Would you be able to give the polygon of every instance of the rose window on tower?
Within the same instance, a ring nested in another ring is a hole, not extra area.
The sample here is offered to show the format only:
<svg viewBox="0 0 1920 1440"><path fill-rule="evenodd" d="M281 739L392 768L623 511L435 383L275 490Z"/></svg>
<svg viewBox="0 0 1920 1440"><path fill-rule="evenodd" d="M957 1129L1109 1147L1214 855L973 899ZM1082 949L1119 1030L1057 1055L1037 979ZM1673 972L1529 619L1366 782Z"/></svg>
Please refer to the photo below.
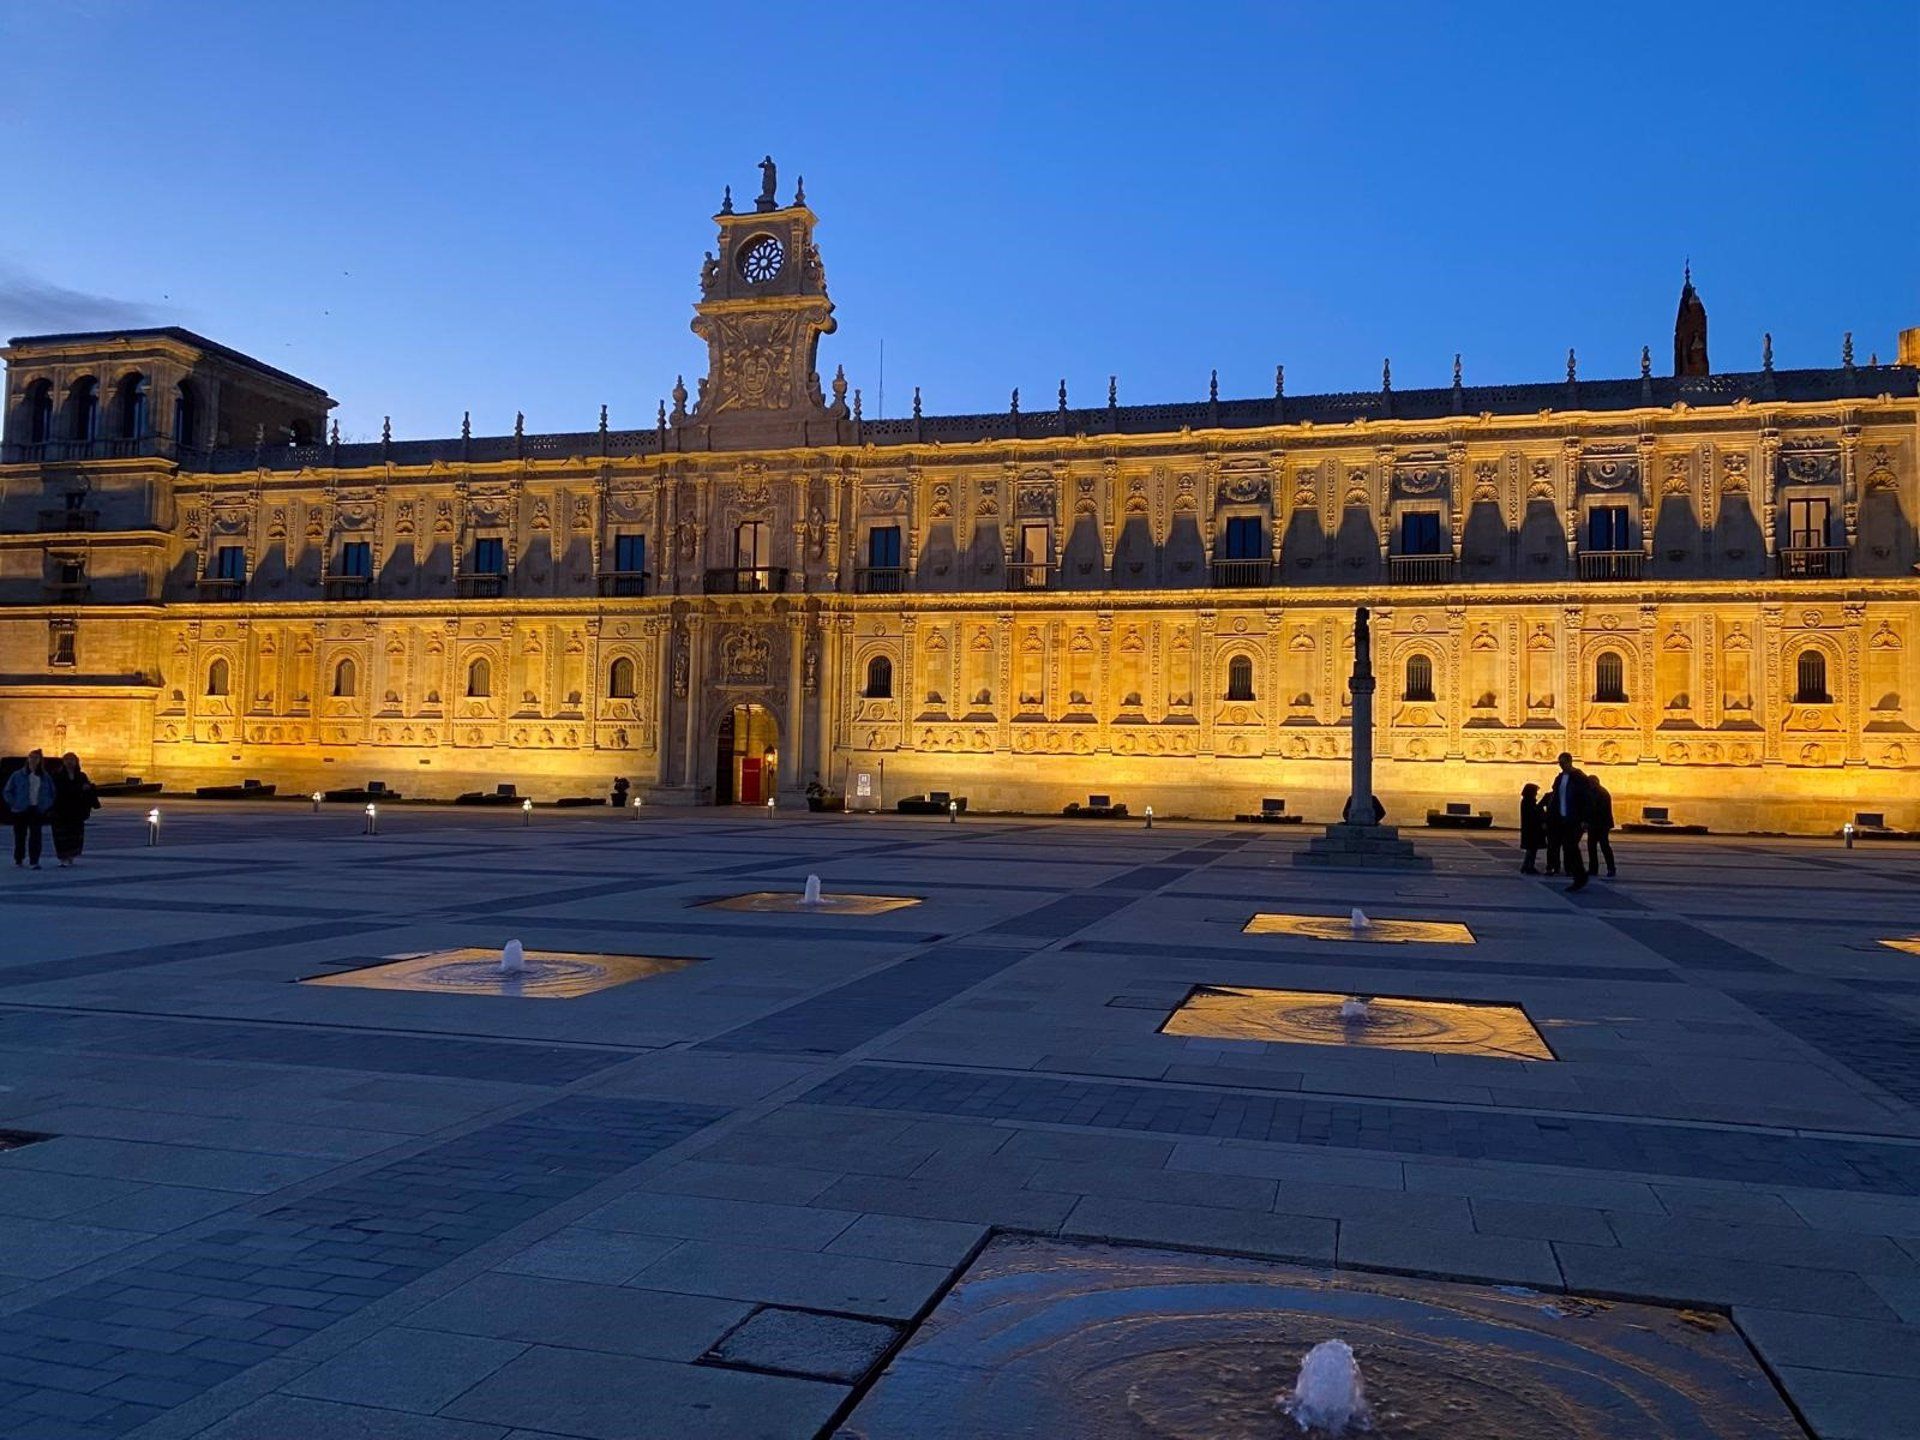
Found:
<svg viewBox="0 0 1920 1440"><path fill-rule="evenodd" d="M783 267L785 255L784 247L778 238L771 235L761 235L748 241L739 253L738 267L741 274L749 283L758 284L770 281L778 275Z"/></svg>

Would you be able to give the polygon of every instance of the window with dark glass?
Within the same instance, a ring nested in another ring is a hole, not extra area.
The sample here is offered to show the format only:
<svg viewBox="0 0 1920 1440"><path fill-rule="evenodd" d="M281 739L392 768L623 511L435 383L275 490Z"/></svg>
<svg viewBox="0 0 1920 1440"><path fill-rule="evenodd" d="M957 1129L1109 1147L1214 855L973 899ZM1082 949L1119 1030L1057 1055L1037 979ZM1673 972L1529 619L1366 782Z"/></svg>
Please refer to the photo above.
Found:
<svg viewBox="0 0 1920 1440"><path fill-rule="evenodd" d="M1629 548L1628 509L1624 506L1611 505L1595 507L1588 512L1587 549L1592 552L1623 552Z"/></svg>
<svg viewBox="0 0 1920 1440"><path fill-rule="evenodd" d="M223 658L214 658L207 669L206 695L216 697L228 696L230 685L230 668L227 660Z"/></svg>
<svg viewBox="0 0 1920 1440"><path fill-rule="evenodd" d="M735 537L735 568L742 570L765 569L769 564L769 528L763 521L748 521L737 526Z"/></svg>
<svg viewBox="0 0 1920 1440"><path fill-rule="evenodd" d="M618 657L612 663L609 673L608 696L615 699L630 699L634 697L635 671L633 661L627 657Z"/></svg>
<svg viewBox="0 0 1920 1440"><path fill-rule="evenodd" d="M901 534L898 526L875 526L868 531L868 568L879 570L899 568L901 561Z"/></svg>
<svg viewBox="0 0 1920 1440"><path fill-rule="evenodd" d="M1830 501L1824 498L1795 498L1788 501L1789 547L1795 549L1829 549L1831 508Z"/></svg>
<svg viewBox="0 0 1920 1440"><path fill-rule="evenodd" d="M485 698L491 696L491 668L489 660L482 656L472 661L469 667L467 681L467 695L471 698Z"/></svg>
<svg viewBox="0 0 1920 1440"><path fill-rule="evenodd" d="M42 379L29 387L27 403L27 444L43 444L52 439L54 404L51 383Z"/></svg>
<svg viewBox="0 0 1920 1440"><path fill-rule="evenodd" d="M1816 649L1802 650L1797 663L1797 688L1795 698L1796 704L1823 704L1832 703L1828 688L1826 658L1823 652Z"/></svg>
<svg viewBox="0 0 1920 1440"><path fill-rule="evenodd" d="M615 536L615 570L623 574L636 575L643 573L646 568L646 536L639 533L621 533Z"/></svg>
<svg viewBox="0 0 1920 1440"><path fill-rule="evenodd" d="M336 697L353 697L357 691L357 668L352 658L342 658L335 668L332 694Z"/></svg>
<svg viewBox="0 0 1920 1440"><path fill-rule="evenodd" d="M340 562L340 577L350 579L370 579L372 574L371 557L371 543L366 541L351 541L343 544Z"/></svg>
<svg viewBox="0 0 1920 1440"><path fill-rule="evenodd" d="M481 537L475 540L474 555L474 570L476 574L488 576L504 576L506 572L504 541L501 537Z"/></svg>
<svg viewBox="0 0 1920 1440"><path fill-rule="evenodd" d="M1435 698L1433 686L1433 668L1431 659L1423 654L1415 654L1407 660L1405 670L1405 684L1403 697L1406 701L1433 702Z"/></svg>
<svg viewBox="0 0 1920 1440"><path fill-rule="evenodd" d="M1628 699L1624 685L1624 660L1618 652L1606 651L1599 655L1595 664L1595 676L1594 701L1602 703L1625 703Z"/></svg>
<svg viewBox="0 0 1920 1440"><path fill-rule="evenodd" d="M50 639L49 662L53 667L70 668L76 666L76 632L72 625L55 622L51 630Z"/></svg>
<svg viewBox="0 0 1920 1440"><path fill-rule="evenodd" d="M1220 558L1228 560L1253 560L1264 558L1262 527L1260 518L1252 516L1234 516L1227 520L1222 542L1224 547Z"/></svg>
<svg viewBox="0 0 1920 1440"><path fill-rule="evenodd" d="M1229 662L1227 699L1233 701L1251 701L1255 699L1254 686L1254 669L1252 659L1245 655L1236 655Z"/></svg>
<svg viewBox="0 0 1920 1440"><path fill-rule="evenodd" d="M864 698L891 698L893 691L893 667L889 656L878 655L869 660L866 670L866 683L863 692Z"/></svg>
<svg viewBox="0 0 1920 1440"><path fill-rule="evenodd" d="M244 581L246 573L246 557L244 548L240 546L224 545L215 548L210 578L221 581L238 583Z"/></svg>
<svg viewBox="0 0 1920 1440"><path fill-rule="evenodd" d="M1442 554L1441 516L1435 511L1413 511L1402 514L1401 535L1401 554L1409 556Z"/></svg>

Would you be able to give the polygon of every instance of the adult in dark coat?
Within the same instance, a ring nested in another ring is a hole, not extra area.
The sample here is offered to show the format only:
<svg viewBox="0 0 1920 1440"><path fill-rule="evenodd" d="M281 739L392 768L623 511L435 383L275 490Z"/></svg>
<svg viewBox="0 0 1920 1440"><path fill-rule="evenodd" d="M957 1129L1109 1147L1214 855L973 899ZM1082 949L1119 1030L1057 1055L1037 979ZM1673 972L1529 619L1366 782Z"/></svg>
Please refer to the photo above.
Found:
<svg viewBox="0 0 1920 1440"><path fill-rule="evenodd" d="M1574 892L1584 889L1589 879L1581 851L1582 832L1588 821L1591 803L1588 778L1575 767L1570 753L1562 752L1558 757L1559 772L1552 783L1546 801L1551 824L1557 824L1562 863L1566 873L1574 879L1568 890Z"/></svg>
<svg viewBox="0 0 1920 1440"><path fill-rule="evenodd" d="M1543 807L1538 798L1539 786L1530 783L1524 786L1521 794L1519 815L1520 843L1523 850L1522 873L1539 874L1536 862L1537 853L1547 842L1546 819Z"/></svg>
<svg viewBox="0 0 1920 1440"><path fill-rule="evenodd" d="M51 813L51 830L56 857L63 868L72 866L83 851L85 825L92 811L100 807L94 784L81 768L76 754L67 751L53 771L54 797Z"/></svg>
<svg viewBox="0 0 1920 1440"><path fill-rule="evenodd" d="M3 799L14 829L14 862L17 867L30 863L32 868L40 868L43 828L54 801L54 780L47 771L41 751L37 749L28 752L25 766L9 776L4 786Z"/></svg>
<svg viewBox="0 0 1920 1440"><path fill-rule="evenodd" d="M1590 872L1598 873L1601 856L1604 855L1607 875L1610 879L1616 875L1616 866L1609 836L1614 824L1611 794L1596 777L1588 776L1589 810L1587 825L1588 846L1587 865Z"/></svg>

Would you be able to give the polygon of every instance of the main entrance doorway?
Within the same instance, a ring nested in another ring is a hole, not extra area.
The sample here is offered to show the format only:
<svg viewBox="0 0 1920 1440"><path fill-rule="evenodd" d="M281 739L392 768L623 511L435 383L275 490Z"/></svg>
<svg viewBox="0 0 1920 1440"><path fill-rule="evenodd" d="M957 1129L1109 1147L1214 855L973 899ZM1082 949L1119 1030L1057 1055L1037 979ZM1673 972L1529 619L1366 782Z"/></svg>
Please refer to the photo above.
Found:
<svg viewBox="0 0 1920 1440"><path fill-rule="evenodd" d="M732 706L722 717L718 732L715 786L715 804L763 805L777 788L778 731L772 712L762 705L740 704Z"/></svg>

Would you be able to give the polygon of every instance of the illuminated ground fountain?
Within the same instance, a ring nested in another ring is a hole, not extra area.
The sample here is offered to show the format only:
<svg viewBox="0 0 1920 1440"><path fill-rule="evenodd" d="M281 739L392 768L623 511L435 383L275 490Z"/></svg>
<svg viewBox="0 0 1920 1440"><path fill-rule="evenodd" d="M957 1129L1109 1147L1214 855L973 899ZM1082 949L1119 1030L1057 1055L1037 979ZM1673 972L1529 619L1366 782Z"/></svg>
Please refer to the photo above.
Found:
<svg viewBox="0 0 1920 1440"><path fill-rule="evenodd" d="M692 958L529 951L516 938L497 951L470 947L391 957L383 963L311 977L301 983L316 985L537 999L568 999L682 969L696 963Z"/></svg>
<svg viewBox="0 0 1920 1440"><path fill-rule="evenodd" d="M1236 1258L1003 1236L981 1254L879 1379L839 1433L843 1440L1271 1440L1348 1435L1394 1440L1801 1440L1804 1434L1738 1334L1720 1316L1477 1286L1303 1268Z"/></svg>
<svg viewBox="0 0 1920 1440"><path fill-rule="evenodd" d="M871 916L921 904L919 897L824 892L818 874L808 874L802 892L762 891L704 901L705 908L764 913L831 913L837 916Z"/></svg>
<svg viewBox="0 0 1920 1440"><path fill-rule="evenodd" d="M1496 1057L1532 1061L1554 1061L1554 1053L1522 1007L1508 1004L1370 995L1366 996L1230 985L1195 986L1162 1026L1162 1034L1197 1039L1323 1045Z"/></svg>

